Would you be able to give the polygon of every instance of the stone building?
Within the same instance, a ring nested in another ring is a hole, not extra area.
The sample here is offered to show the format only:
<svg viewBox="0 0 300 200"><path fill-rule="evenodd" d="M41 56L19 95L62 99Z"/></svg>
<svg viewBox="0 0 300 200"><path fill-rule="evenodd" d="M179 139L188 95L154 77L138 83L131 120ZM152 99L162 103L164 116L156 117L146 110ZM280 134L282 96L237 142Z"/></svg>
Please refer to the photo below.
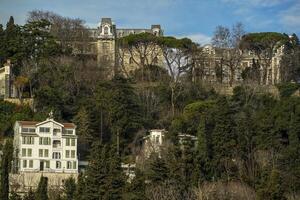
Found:
<svg viewBox="0 0 300 200"><path fill-rule="evenodd" d="M12 78L13 78L12 73L12 69L10 60L7 60L7 61L1 69L0 67L0 98L7 98L14 97L16 92L16 91L13 85Z"/></svg>
<svg viewBox="0 0 300 200"><path fill-rule="evenodd" d="M124 58L121 59L125 62L120 63L118 39L132 34L146 33L150 33L156 36L163 36L163 31L160 25L153 25L149 28L143 28L139 29L135 28L119 28L114 23L111 18L102 18L97 28L88 29L90 40L88 46L85 50L84 54L96 58L97 62L100 67L105 67L109 74L113 74L117 71L122 71L120 64L125 64L126 70L131 71L137 68L136 64L133 62L131 57L128 52L126 52ZM153 62L156 63L160 61L159 57L154 57Z"/></svg>
<svg viewBox="0 0 300 200"><path fill-rule="evenodd" d="M222 58L226 57L226 53L231 49L220 49L216 48L209 44L201 47L201 53L196 58L195 67L198 71L194 72L199 76L201 80L215 84L216 83L229 84L231 75L231 71L226 63L222 63ZM281 81L280 72L280 64L283 54L284 46L280 46L273 54L271 61L270 66L264 66L264 63L260 63L258 70L258 74L259 78L258 82L262 84L269 85L273 85ZM243 71L247 68L251 68L257 63L259 59L253 52L244 50L240 50L240 55L237 68L235 68L233 78L234 76L234 84L240 84L243 80L242 75ZM223 75L220 81L220 75Z"/></svg>
<svg viewBox="0 0 300 200"><path fill-rule="evenodd" d="M30 121L17 121L14 126L14 157L12 171L10 178L10 183L15 190L19 192L25 192L30 188L36 188L42 175L48 177L49 181L49 186L54 187L59 187L63 185L64 180L71 176L77 179L78 171L77 144L76 127L74 123L62 123L55 121L50 114L49 118L42 122Z"/></svg>

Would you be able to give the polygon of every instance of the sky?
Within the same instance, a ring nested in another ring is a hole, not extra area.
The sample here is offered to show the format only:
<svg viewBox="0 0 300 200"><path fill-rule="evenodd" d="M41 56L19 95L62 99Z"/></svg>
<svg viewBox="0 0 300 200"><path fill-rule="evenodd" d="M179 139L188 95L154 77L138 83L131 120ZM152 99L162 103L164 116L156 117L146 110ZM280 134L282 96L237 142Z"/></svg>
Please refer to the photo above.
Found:
<svg viewBox="0 0 300 200"><path fill-rule="evenodd" d="M0 23L5 26L10 16L13 16L17 24L24 24L29 11L37 10L51 11L63 16L83 19L88 27L95 28L102 17L111 17L118 28L148 28L153 24L161 24L165 35L180 37L188 37L201 44L209 43L216 27L219 25L230 27L237 22L243 22L246 32L284 32L290 34L295 33L300 36L300 0L0 0Z"/></svg>

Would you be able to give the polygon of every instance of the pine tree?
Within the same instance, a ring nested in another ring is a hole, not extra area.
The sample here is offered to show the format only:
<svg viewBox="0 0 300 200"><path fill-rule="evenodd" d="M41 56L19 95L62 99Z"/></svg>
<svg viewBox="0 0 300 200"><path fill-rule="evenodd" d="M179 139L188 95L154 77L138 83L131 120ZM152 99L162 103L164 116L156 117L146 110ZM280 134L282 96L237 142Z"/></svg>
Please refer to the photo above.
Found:
<svg viewBox="0 0 300 200"><path fill-rule="evenodd" d="M148 178L151 182L153 184L159 184L164 182L168 180L169 178L169 171L166 164L164 160L157 155L152 155L152 159L150 165L150 167L149 171Z"/></svg>
<svg viewBox="0 0 300 200"><path fill-rule="evenodd" d="M86 172L86 190L85 194L86 200L97 200L105 195L107 189L106 185L108 177L109 168L108 161L108 151L106 146L101 145L101 143L97 141L92 145L91 153L90 154L89 165Z"/></svg>
<svg viewBox="0 0 300 200"><path fill-rule="evenodd" d="M78 177L76 189L75 196L75 200L83 200L87 199L86 196L86 183L85 179L84 174L80 173Z"/></svg>
<svg viewBox="0 0 300 200"><path fill-rule="evenodd" d="M135 177L131 182L126 185L127 186L125 199L132 200L142 200L147 199L145 193L146 186L145 181L145 176L143 172L141 170L137 169L135 171Z"/></svg>
<svg viewBox="0 0 300 200"><path fill-rule="evenodd" d="M41 176L40 181L38 185L37 191L35 193L35 200L48 200L48 178L43 176Z"/></svg>
<svg viewBox="0 0 300 200"><path fill-rule="evenodd" d="M1 174L0 193L0 199L3 200L8 200L9 198L9 173L11 169L11 164L13 153L13 148L12 141L9 139L7 139L3 148L3 154L1 162Z"/></svg>
<svg viewBox="0 0 300 200"><path fill-rule="evenodd" d="M31 188L30 188L28 192L24 195L23 200L35 200L35 195Z"/></svg>
<svg viewBox="0 0 300 200"><path fill-rule="evenodd" d="M121 166L121 160L116 148L112 147L111 149L110 147L109 157L108 159L109 169L107 181L107 189L104 200L105 199L109 200L110 199L122 199L124 185L125 185L124 175Z"/></svg>
<svg viewBox="0 0 300 200"><path fill-rule="evenodd" d="M75 199L76 185L75 179L72 177L71 177L67 179L64 184L64 191L65 195L64 196L64 200L73 200Z"/></svg>
<svg viewBox="0 0 300 200"><path fill-rule="evenodd" d="M89 115L87 111L84 107L82 107L74 118L73 120L76 125L77 125L77 129L76 132L78 136L78 146L79 150L81 153L81 159L84 159L88 154L89 153L88 150L90 146L90 145L94 138L92 135L91 131L90 120Z"/></svg>

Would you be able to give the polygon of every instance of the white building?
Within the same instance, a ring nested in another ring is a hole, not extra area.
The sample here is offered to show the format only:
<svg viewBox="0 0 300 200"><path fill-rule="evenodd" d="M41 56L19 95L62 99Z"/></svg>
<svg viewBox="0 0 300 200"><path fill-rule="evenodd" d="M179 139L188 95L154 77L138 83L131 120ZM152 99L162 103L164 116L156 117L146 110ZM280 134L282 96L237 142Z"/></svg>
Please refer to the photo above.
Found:
<svg viewBox="0 0 300 200"><path fill-rule="evenodd" d="M14 149L16 159L14 165L16 172L44 172L65 173L63 172L72 173L78 173L77 144L77 138L75 130L76 128L75 124L71 123L60 123L55 121L51 118L49 118L43 122L23 121L16 121L14 128Z"/></svg>
<svg viewBox="0 0 300 200"><path fill-rule="evenodd" d="M36 188L41 176L45 176L48 177L48 186L54 186L61 187L66 179L71 176L76 179L78 174L77 142L76 127L74 123L61 123L54 121L50 114L50 117L46 120L41 122L31 121L17 121L14 126L14 159L12 172L10 176L10 180L11 188L15 188L15 191L22 193L28 191L29 188Z"/></svg>
<svg viewBox="0 0 300 200"><path fill-rule="evenodd" d="M150 132L148 136L143 137L143 155L145 158L149 158L152 152L153 153L158 153L159 157L161 153L161 149L164 141L166 131L163 129L154 129L149 131Z"/></svg>

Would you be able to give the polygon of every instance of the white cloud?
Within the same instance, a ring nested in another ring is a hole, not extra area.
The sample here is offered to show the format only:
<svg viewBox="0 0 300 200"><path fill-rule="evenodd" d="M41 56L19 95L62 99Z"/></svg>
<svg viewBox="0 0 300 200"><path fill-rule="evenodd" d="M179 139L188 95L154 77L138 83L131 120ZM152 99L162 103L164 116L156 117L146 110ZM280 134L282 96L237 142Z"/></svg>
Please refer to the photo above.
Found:
<svg viewBox="0 0 300 200"><path fill-rule="evenodd" d="M176 36L179 38L183 38L185 37L190 39L194 42L202 45L209 44L211 41L211 37L201 33L195 33L197 34L186 35Z"/></svg>

